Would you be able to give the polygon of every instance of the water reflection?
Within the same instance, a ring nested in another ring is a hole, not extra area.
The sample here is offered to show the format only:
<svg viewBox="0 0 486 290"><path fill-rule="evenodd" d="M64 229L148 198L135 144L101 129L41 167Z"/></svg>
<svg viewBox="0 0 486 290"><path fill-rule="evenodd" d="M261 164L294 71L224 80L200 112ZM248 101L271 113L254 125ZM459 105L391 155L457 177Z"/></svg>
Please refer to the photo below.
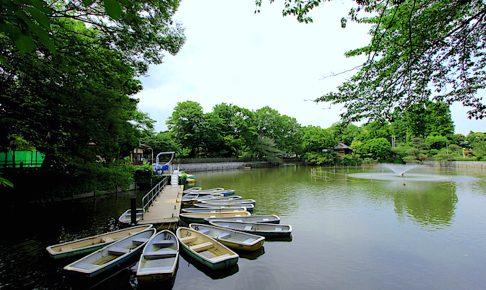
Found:
<svg viewBox="0 0 486 290"><path fill-rule="evenodd" d="M241 258L247 259L250 260L256 260L265 253L265 250L263 246L262 247L258 249L255 251L236 251L240 257Z"/></svg>
<svg viewBox="0 0 486 290"><path fill-rule="evenodd" d="M393 195L393 199L395 207L395 211L399 217L407 216L412 218L423 227L429 229L435 229L449 226L452 222L454 215L458 198L455 192L456 187L454 183L447 186L443 186L442 190L438 190L404 191L397 192Z"/></svg>
<svg viewBox="0 0 486 290"><path fill-rule="evenodd" d="M193 266L198 270L203 273L207 276L214 280L222 279L233 275L238 272L239 269L238 264L228 269L216 270L212 270L202 265L195 259L189 255L184 251L180 251L180 256L184 259L186 263L190 263Z"/></svg>

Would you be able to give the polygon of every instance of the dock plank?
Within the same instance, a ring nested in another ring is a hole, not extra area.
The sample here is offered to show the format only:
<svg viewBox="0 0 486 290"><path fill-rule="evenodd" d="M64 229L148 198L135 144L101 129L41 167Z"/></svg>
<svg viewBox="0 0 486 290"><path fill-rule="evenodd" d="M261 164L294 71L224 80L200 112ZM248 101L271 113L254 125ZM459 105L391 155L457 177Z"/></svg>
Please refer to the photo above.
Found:
<svg viewBox="0 0 486 290"><path fill-rule="evenodd" d="M155 224L161 226L173 224L179 222L179 216L181 205L183 186L175 186L167 185L153 202L144 215L143 219L139 221L139 224Z"/></svg>

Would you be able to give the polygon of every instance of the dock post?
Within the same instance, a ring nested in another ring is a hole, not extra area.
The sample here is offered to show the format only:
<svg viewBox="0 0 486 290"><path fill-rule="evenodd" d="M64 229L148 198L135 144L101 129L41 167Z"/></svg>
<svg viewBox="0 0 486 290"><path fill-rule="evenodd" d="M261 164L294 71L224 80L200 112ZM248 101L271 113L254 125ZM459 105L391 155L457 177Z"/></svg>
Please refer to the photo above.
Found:
<svg viewBox="0 0 486 290"><path fill-rule="evenodd" d="M136 194L134 193L132 193L131 198L131 225L136 225L137 223L136 218L137 214L136 205Z"/></svg>

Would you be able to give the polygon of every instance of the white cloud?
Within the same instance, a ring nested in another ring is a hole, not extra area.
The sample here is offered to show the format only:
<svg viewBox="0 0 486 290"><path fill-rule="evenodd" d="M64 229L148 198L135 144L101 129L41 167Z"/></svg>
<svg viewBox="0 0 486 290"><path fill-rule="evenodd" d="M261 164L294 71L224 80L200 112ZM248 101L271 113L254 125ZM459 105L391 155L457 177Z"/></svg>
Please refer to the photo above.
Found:
<svg viewBox="0 0 486 290"><path fill-rule="evenodd" d="M349 69L361 63L362 59L356 58L347 59L343 56L345 51L365 45L369 40L368 27L351 23L344 30L340 26L340 18L348 14L349 6L337 1L323 4L313 12L315 22L311 24L302 24L297 22L294 17L282 17L279 5L264 5L260 14L254 14L254 2L250 0L231 1L215 0L187 0L181 2L181 6L175 18L182 23L186 30L187 42L176 56L167 55L164 64L150 67L149 76L142 78L144 90L137 96L140 100L140 109L158 121L156 129L165 130L165 122L178 101L191 100L199 102L207 112L216 104L224 102L251 109L257 109L267 105L276 109L281 113L294 117L303 125L311 124L326 127L339 120L340 107L318 104L308 101L318 97L323 93L334 89L350 74L337 77L322 79L323 76ZM462 116L454 114L456 119Z"/></svg>

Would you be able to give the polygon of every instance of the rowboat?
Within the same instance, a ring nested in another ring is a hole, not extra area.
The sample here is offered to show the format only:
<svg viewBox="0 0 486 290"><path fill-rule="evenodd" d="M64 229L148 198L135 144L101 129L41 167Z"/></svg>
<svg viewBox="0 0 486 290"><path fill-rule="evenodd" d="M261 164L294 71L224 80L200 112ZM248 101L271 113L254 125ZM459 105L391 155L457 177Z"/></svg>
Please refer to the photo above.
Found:
<svg viewBox="0 0 486 290"><path fill-rule="evenodd" d="M206 218L205 220L208 222L217 220L220 221L235 221L239 222L260 223L265 223L278 224L280 223L280 219L278 216L274 215L250 215L252 216L240 217L236 217L216 218Z"/></svg>
<svg viewBox="0 0 486 290"><path fill-rule="evenodd" d="M155 233L155 229L151 228L120 240L104 247L64 267L64 270L71 274L89 278L97 276L118 266L133 257L139 254L142 249L147 242Z"/></svg>
<svg viewBox="0 0 486 290"><path fill-rule="evenodd" d="M211 194L222 194L225 196L231 195L235 193L236 191L231 189L217 188L205 189L203 190L202 188L198 187L195 187L188 189L183 192L184 194L197 193L204 195Z"/></svg>
<svg viewBox="0 0 486 290"><path fill-rule="evenodd" d="M255 205L256 203L257 202L253 199L238 199L234 200L204 200L200 202L203 203L215 205L230 205L234 206L244 204L251 204Z"/></svg>
<svg viewBox="0 0 486 290"><path fill-rule="evenodd" d="M167 230L163 230L152 237L147 243L144 248L138 264L137 273L137 278L138 282L146 282L162 280L169 280L173 278L175 273L179 257L179 241L173 233Z"/></svg>
<svg viewBox="0 0 486 290"><path fill-rule="evenodd" d="M46 249L50 256L55 259L70 257L83 254L87 254L97 250L109 244L121 239L151 228L153 225L145 225L141 226L137 226L114 231L101 234L80 239L53 245L46 247Z"/></svg>
<svg viewBox="0 0 486 290"><path fill-rule="evenodd" d="M205 208L197 207L195 208L183 208L181 211L185 213L189 213L206 212L245 212L246 210L246 208L242 207L235 207L221 208L217 207L211 208Z"/></svg>
<svg viewBox="0 0 486 290"><path fill-rule="evenodd" d="M192 204L199 202L199 200L207 200L218 197L223 197L223 195L222 194L218 194L204 195L201 196L197 193L190 193L185 195L184 195L181 200L183 204L187 205Z"/></svg>
<svg viewBox="0 0 486 290"><path fill-rule="evenodd" d="M235 221L211 221L210 224L216 226L222 227L245 232L262 236L267 237L287 237L291 235L292 229L291 225L278 224L260 223L237 222Z"/></svg>
<svg viewBox="0 0 486 290"><path fill-rule="evenodd" d="M176 235L180 242L182 249L190 256L200 263L213 270L220 270L229 268L237 264L239 256L234 252L222 244L210 237L190 228L183 227L179 227L176 232Z"/></svg>
<svg viewBox="0 0 486 290"><path fill-rule="evenodd" d="M131 224L131 209L129 209L120 215L120 216L118 220L120 223L125 224ZM137 208L136 211L136 220L137 222L141 220L144 212L145 211L141 208Z"/></svg>
<svg viewBox="0 0 486 290"><path fill-rule="evenodd" d="M248 204L230 205L218 205L202 203L198 203L194 204L195 207L204 208L228 208L241 207L246 208L246 209L248 212L252 212L254 208L254 205L252 204Z"/></svg>
<svg viewBox="0 0 486 290"><path fill-rule="evenodd" d="M240 200L243 198L240 196L228 196L210 195L201 195L203 196L198 196L194 201L197 203L205 201L225 201Z"/></svg>
<svg viewBox="0 0 486 290"><path fill-rule="evenodd" d="M249 212L245 211L243 212L223 212L215 213L211 212L189 213L183 213L179 214L179 217L184 221L188 223L205 223L205 218L209 218L232 217L249 216L251 215Z"/></svg>
<svg viewBox="0 0 486 290"><path fill-rule="evenodd" d="M224 228L207 225L199 224L190 224L189 227L213 238L225 245L233 249L249 251L253 251L257 250L263 246L265 239L264 237L242 232Z"/></svg>

